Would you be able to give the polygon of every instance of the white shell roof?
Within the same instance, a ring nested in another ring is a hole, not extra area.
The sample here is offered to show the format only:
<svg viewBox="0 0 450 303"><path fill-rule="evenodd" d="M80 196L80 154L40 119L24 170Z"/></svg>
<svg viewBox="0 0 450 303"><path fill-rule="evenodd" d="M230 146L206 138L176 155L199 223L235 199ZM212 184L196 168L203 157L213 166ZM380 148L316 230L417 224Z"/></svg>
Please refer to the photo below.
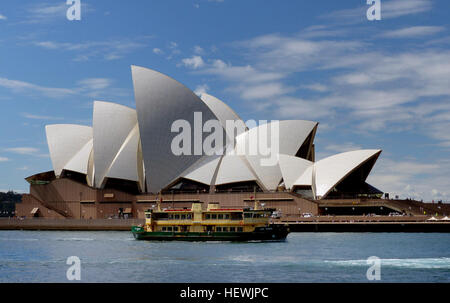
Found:
<svg viewBox="0 0 450 303"><path fill-rule="evenodd" d="M261 160L265 157L257 156L251 156L247 155L246 158L248 162L252 168L261 184L265 187L266 190L272 190L272 191L276 190L282 178L282 175L279 164L267 166L263 165L262 164Z"/></svg>
<svg viewBox="0 0 450 303"><path fill-rule="evenodd" d="M216 180L215 185L220 185L238 182L252 181L256 181L257 179L248 167L244 160L240 156L234 155L225 155L222 159L218 172Z"/></svg>
<svg viewBox="0 0 450 303"><path fill-rule="evenodd" d="M206 104L215 115L220 122L230 139L234 139L237 136L244 132L247 128L244 130L236 133L236 135L233 133L228 133L226 125L228 121L241 121L245 126L245 123L227 104L215 97L209 94L203 93L200 97L202 101Z"/></svg>
<svg viewBox="0 0 450 303"><path fill-rule="evenodd" d="M310 161L301 158L288 155L280 154L279 159L279 163L286 189L293 189L293 186L298 185L303 185L312 186L312 167L314 163Z"/></svg>
<svg viewBox="0 0 450 303"><path fill-rule="evenodd" d="M301 120L284 120L282 121L275 121L252 128L247 132L240 135L236 138L236 145L235 150L238 155L245 151L245 154L258 155L251 152L250 143L255 148L255 142L261 142L264 146L266 141L268 147L272 148L271 142L279 142L279 148L278 153L280 154L295 155L309 135L318 124L317 122ZM272 129L275 132L272 134Z"/></svg>
<svg viewBox="0 0 450 303"><path fill-rule="evenodd" d="M323 197L349 174L356 169L362 164L371 158L380 154L382 150L358 150L356 151L344 152L321 160L315 163L315 171L316 193L316 197Z"/></svg>
<svg viewBox="0 0 450 303"><path fill-rule="evenodd" d="M187 170L181 175L184 178L188 179L208 185L212 185L213 178L216 170L220 162L221 156L205 156Z"/></svg>
<svg viewBox="0 0 450 303"><path fill-rule="evenodd" d="M82 154L78 155L82 150L84 151L90 147L85 147L92 139L92 127L68 124L59 124L57 125L50 125L46 126L46 133L49 150L54 171L56 176L59 177L68 163L72 169L79 169L82 174L85 170L84 164L77 161L84 161ZM74 162L70 161L75 157Z"/></svg>
<svg viewBox="0 0 450 303"><path fill-rule="evenodd" d="M126 179L124 176L134 176L129 180L136 180L137 169L133 164L137 163L136 157L137 153L137 145L123 149L123 145L127 143L126 139L130 136L130 132L137 126L137 116L135 110L125 106L109 102L95 101L94 106L93 124L94 138L93 144L94 152L94 160L95 170L94 183L96 188L101 188L105 178L112 175ZM121 171L116 169L111 173L109 172L112 167L114 161L118 155L122 148L123 154L119 157L126 163L115 162L117 166L121 166ZM126 160L135 160L132 164Z"/></svg>
<svg viewBox="0 0 450 303"><path fill-rule="evenodd" d="M189 89L172 78L153 70L132 65L132 72L142 147L148 192L158 192L201 158L204 155L174 155L171 149L171 140L177 135L171 132L172 123L179 119L188 121L190 125L194 126L194 112L201 112L203 121L217 119L215 115L203 101ZM192 139L194 134L192 128Z"/></svg>
<svg viewBox="0 0 450 303"><path fill-rule="evenodd" d="M89 158L93 148L93 140L91 139L92 140L88 141L82 149L65 165L64 169L77 172L84 174L87 174L88 168L88 164Z"/></svg>
<svg viewBox="0 0 450 303"><path fill-rule="evenodd" d="M287 155L280 155L280 166L285 184L287 189L292 190L294 186L312 186L314 193L317 198L323 198L338 184L343 180L352 172L358 168L364 163L373 157L378 156L382 150L358 150L334 155L314 163L300 158Z"/></svg>
<svg viewBox="0 0 450 303"><path fill-rule="evenodd" d="M129 134L116 156L107 174L107 178L114 178L121 179L130 180L138 182L139 180L138 169L139 171L138 152L138 147L140 138L139 133L138 125L136 124L132 131Z"/></svg>

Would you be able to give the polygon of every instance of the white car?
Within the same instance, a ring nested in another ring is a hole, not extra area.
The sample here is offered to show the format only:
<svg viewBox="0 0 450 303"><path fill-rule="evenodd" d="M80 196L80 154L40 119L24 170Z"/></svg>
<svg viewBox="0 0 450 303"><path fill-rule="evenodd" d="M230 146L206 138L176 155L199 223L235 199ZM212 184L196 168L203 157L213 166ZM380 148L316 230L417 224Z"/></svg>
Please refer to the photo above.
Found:
<svg viewBox="0 0 450 303"><path fill-rule="evenodd" d="M310 213L304 213L301 215L305 218L309 218L314 216Z"/></svg>
<svg viewBox="0 0 450 303"><path fill-rule="evenodd" d="M271 218L273 218L277 219L281 218L282 214L280 211L274 211L271 216Z"/></svg>

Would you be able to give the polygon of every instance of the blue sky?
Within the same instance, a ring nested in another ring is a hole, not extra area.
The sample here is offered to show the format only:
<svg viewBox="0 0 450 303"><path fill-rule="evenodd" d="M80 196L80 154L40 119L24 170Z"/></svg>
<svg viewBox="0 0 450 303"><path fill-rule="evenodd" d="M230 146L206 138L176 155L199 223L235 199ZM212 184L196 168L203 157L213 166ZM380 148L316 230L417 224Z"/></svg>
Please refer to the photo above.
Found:
<svg viewBox="0 0 450 303"><path fill-rule="evenodd" d="M0 5L0 189L27 192L26 176L52 169L44 131L46 124L65 123L92 124L92 101L99 100L115 102L134 107L130 65L135 64L155 69L171 76L198 92L205 91L229 103L243 119L302 119L320 122L316 140L316 151L318 159L343 151L365 148L381 148L383 152L368 181L385 192L428 200L450 200L450 32L449 24L450 2L442 0L381 0L381 21L368 21L366 17L367 0L275 1L242 0L148 1L82 0L82 21L68 21L66 0L30 1L3 0Z"/></svg>

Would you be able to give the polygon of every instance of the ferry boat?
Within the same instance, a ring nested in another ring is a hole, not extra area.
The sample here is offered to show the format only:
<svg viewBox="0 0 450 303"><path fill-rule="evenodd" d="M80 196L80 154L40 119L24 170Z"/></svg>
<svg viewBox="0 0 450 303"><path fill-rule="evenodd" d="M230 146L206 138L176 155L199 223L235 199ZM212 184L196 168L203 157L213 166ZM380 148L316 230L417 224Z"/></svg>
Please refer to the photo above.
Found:
<svg viewBox="0 0 450 303"><path fill-rule="evenodd" d="M145 212L146 220L144 226L132 226L132 232L136 240L160 240L169 241L173 240L184 241L281 241L285 240L289 232L288 226L278 224L270 224L270 217L275 209L260 209L255 201L255 206L253 209L247 208L220 208L218 203L208 203L207 210L203 210L202 202L193 202L190 210L186 208L180 209L167 209L161 210L159 202L156 210L150 209Z"/></svg>

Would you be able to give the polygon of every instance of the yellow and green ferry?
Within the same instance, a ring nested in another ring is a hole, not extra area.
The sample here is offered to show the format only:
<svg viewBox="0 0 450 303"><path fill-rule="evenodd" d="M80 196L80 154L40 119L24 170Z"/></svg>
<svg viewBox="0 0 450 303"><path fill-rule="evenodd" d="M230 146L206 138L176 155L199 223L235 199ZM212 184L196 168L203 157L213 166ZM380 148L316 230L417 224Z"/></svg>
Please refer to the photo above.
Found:
<svg viewBox="0 0 450 303"><path fill-rule="evenodd" d="M150 209L145 212L146 220L144 226L132 226L132 232L136 240L158 240L169 241L173 240L186 241L281 241L285 240L289 232L288 227L280 224L270 224L270 217L275 209L258 209L256 201L254 209L246 208L220 208L218 203L208 203L207 210L203 210L202 202L193 202L190 210L186 208L180 209L167 209L161 210L159 203L156 210Z"/></svg>

